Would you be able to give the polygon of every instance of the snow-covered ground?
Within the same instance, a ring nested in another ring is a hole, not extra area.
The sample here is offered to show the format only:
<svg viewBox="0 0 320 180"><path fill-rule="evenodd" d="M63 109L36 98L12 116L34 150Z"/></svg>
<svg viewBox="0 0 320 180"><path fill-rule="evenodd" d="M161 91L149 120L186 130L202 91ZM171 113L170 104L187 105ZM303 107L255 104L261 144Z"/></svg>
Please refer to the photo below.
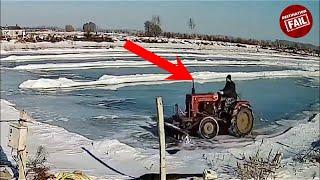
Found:
<svg viewBox="0 0 320 180"><path fill-rule="evenodd" d="M34 154L38 146L44 146L49 153L48 162L52 172L80 170L99 179L123 179L131 177L138 177L147 173L157 173L159 168L158 155L158 150L148 150L133 148L114 139L106 139L94 142L84 137L74 133L69 132L62 128L31 120L29 124L28 144L27 148L29 156ZM223 173L222 167L227 166L236 167L237 157L252 155L260 148L261 153L267 155L270 150L282 152L284 155L283 164L285 166L278 171L277 177L281 179L311 179L320 175L318 170L320 165L316 163L298 163L292 160L293 156L301 151L309 148L312 142L319 140L319 132L320 114L317 114L309 123L306 118L285 133L275 136L257 136L255 140L237 141L234 139L225 140L225 137L219 137L216 143L226 141L223 148L217 148L214 152L210 149L198 149L188 150L192 145L186 145L177 153L172 155L167 154L168 173L201 173L203 169L211 167L217 171L220 178L235 178L235 175L231 173ZM14 162L10 154L11 150L6 146L8 135L8 124L19 118L19 112L13 104L1 98L1 146L10 161ZM127 176L119 174L111 170L107 165L127 175ZM90 153L100 159L104 164L95 159Z"/></svg>
<svg viewBox="0 0 320 180"><path fill-rule="evenodd" d="M42 123L29 119L28 128L27 150L29 155L33 156L39 146L44 146L48 153L48 165L53 172L81 170L89 175L101 178L120 179L126 178L127 177L115 173L93 158L86 152L81 147L92 147L92 142L88 139L77 134L66 131L62 128ZM7 147L8 140L9 124L12 122L16 122L19 118L19 112L13 104L5 100L1 99L1 146L9 161L15 164L15 163L11 155L11 148Z"/></svg>

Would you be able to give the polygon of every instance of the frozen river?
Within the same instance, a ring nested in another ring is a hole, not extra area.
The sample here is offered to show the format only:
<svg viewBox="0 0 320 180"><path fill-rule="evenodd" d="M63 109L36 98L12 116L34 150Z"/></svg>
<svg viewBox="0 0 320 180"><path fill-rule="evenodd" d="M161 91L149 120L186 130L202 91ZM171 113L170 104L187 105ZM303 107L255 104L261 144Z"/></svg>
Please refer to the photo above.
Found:
<svg viewBox="0 0 320 180"><path fill-rule="evenodd" d="M140 73L145 74L161 73L156 68L148 67L142 68L115 68L72 70L48 71L35 71L31 72L11 70L1 70L1 97L10 100L26 110L37 120L62 127L71 132L74 132L93 140L110 139L116 139L131 146L152 148L156 147L157 139L147 127L151 124L156 124L152 118L155 114L155 96L163 96L165 107L165 114L168 116L173 113L173 104L178 103L183 110L185 94L191 92L191 83L187 82L181 82L166 84L144 85L127 86L113 90L104 89L103 87L85 87L78 89L71 89L65 90L60 88L48 91L44 90L37 90L19 89L18 86L23 82L30 79L38 79L42 78L53 79L60 77L66 77L70 79L76 79L80 81L92 81L105 74L121 76ZM299 112L313 110L319 107L319 86L314 83L311 79L304 77L289 77L287 78L280 78L245 80L235 80L240 97L251 102L255 115L254 132L261 133L272 133L273 129L279 126L279 121L284 120L290 120L294 121ZM191 72L200 72L204 71L221 72L243 72L276 71L289 70L285 67L271 66L246 66L242 67L232 66L218 66L216 67L193 67L189 68ZM220 90L224 85L223 81L216 82L196 83L196 92L214 92ZM284 126L290 126L291 124L287 122Z"/></svg>

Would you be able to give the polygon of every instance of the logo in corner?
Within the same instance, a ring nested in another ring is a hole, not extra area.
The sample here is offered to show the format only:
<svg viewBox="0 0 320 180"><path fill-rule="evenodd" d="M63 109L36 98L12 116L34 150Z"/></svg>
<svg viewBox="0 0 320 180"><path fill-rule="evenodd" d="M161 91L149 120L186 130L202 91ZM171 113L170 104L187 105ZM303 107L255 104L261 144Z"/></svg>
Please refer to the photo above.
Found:
<svg viewBox="0 0 320 180"><path fill-rule="evenodd" d="M309 33L311 29L313 24L313 20L311 12L305 7L301 5L290 5L283 10L280 16L279 23L280 21L280 26L283 32L288 36L294 38L299 38L304 36Z"/></svg>

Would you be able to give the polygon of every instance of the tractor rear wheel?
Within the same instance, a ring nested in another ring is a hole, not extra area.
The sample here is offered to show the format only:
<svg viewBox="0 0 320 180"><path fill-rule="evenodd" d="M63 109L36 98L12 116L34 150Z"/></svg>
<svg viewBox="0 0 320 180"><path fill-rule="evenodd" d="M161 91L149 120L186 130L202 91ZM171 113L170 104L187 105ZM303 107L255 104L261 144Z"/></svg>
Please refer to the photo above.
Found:
<svg viewBox="0 0 320 180"><path fill-rule="evenodd" d="M252 130L253 126L253 120L254 120L253 116L252 111L250 108L246 107L241 107L236 114L236 115L233 116L231 120L231 125L229 129L229 130L231 134L238 137L242 137L249 134Z"/></svg>
<svg viewBox="0 0 320 180"><path fill-rule="evenodd" d="M199 125L199 133L201 136L202 137L206 139L211 139L216 136L218 135L219 129L219 125L217 121L212 117L206 117L202 119Z"/></svg>

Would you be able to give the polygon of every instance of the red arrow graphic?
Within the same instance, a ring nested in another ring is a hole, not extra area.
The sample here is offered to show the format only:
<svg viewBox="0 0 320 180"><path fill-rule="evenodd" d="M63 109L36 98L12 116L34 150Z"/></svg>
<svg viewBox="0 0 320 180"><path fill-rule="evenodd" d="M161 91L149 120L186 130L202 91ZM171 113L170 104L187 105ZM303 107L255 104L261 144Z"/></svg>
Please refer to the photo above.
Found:
<svg viewBox="0 0 320 180"><path fill-rule="evenodd" d="M169 72L173 74L165 79L168 80L192 80L193 78L181 61L178 57L176 57L177 63L176 65L171 63L166 59L159 56L151 52L140 46L129 40L127 40L124 46L124 48L128 50L146 60Z"/></svg>

